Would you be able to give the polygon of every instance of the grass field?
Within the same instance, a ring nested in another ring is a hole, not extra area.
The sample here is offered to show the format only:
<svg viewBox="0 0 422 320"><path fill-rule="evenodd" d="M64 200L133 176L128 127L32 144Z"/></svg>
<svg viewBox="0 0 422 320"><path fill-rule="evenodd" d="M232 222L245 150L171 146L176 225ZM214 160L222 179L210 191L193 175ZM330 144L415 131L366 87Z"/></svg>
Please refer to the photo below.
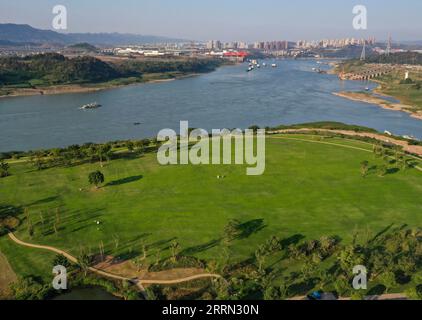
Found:
<svg viewBox="0 0 422 320"><path fill-rule="evenodd" d="M26 208L35 232L33 237L29 237L25 214L19 215L23 222L16 233L19 238L28 242L55 246L77 256L81 249L98 252L99 244L103 243L107 254L129 259L141 254L142 243L148 246L148 259L154 260L158 251L161 257L170 256L169 244L174 238L180 243L182 252L205 260L220 259L223 245L220 241L224 227L230 218L240 220L248 231L246 235L232 244L233 261L241 261L251 256L258 245L274 235L284 239L297 235L311 240L324 235L341 237L343 243L349 243L356 231L376 233L392 225L399 226L420 227L422 223L421 211L422 173L416 169L394 172L380 178L375 172L362 179L359 164L366 159L374 166L382 162L374 157L371 145L363 142L334 138L322 140L306 135L272 136L267 139L267 168L263 176L246 176L245 166L159 166L153 153L140 158L114 160L100 168L98 163L39 171L26 162L11 165L12 176L0 180L1 199L0 204L4 207ZM3 236L0 240L0 250L8 259L16 273L20 275L36 274L42 277L49 276L53 254L19 247ZM97 191L88 185L87 175L98 168L106 177L106 185ZM58 233L54 233L54 222L58 227ZM224 175L225 179L217 179L217 175Z"/></svg>

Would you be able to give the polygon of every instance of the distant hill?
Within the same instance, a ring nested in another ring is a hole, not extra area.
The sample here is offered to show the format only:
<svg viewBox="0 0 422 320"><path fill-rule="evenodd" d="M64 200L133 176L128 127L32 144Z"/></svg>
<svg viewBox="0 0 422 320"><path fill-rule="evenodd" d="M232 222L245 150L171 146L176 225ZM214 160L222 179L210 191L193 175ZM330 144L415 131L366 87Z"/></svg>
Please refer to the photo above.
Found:
<svg viewBox="0 0 422 320"><path fill-rule="evenodd" d="M78 43L80 44L76 44L68 46L66 49L70 51L83 52L97 52L98 50L96 47L88 43Z"/></svg>
<svg viewBox="0 0 422 320"><path fill-rule="evenodd" d="M8 41L14 43L56 44L63 45L69 45L81 43L89 43L93 45L114 45L137 44L149 43L172 42L181 42L185 40L171 38L147 35L124 34L116 33L60 33L50 30L43 30L34 28L29 25L17 24L0 24L0 41Z"/></svg>

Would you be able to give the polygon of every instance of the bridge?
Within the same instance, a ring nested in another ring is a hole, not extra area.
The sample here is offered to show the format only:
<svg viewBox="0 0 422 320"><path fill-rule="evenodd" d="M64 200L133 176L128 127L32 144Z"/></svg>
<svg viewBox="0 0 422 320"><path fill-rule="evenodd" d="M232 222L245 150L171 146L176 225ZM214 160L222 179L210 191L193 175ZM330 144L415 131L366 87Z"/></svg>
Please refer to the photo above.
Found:
<svg viewBox="0 0 422 320"><path fill-rule="evenodd" d="M382 67L373 69L369 69L361 72L353 73L341 73L339 74L339 78L343 80L362 80L360 81L370 80L381 76L389 73L393 71L393 68L384 66Z"/></svg>

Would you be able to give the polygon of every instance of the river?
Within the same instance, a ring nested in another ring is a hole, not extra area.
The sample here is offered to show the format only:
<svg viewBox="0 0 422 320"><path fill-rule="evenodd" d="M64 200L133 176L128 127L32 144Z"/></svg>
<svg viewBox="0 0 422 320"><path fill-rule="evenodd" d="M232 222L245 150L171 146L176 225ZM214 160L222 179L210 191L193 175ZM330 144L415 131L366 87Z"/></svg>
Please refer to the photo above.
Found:
<svg viewBox="0 0 422 320"><path fill-rule="evenodd" d="M338 80L337 76L313 72L312 68L322 67L314 60L279 60L277 68L265 67L248 73L246 64L223 67L211 73L176 81L135 85L91 93L67 94L44 96L14 97L0 99L0 151L22 151L65 146L90 142L102 142L131 138L136 139L155 136L163 128L178 129L180 120L188 120L191 127L209 129L230 128L246 128L252 125L271 126L318 121L337 121L371 127L383 132L387 130L398 135L412 135L422 140L422 121L412 118L407 113L386 110L374 105L347 100L333 95L332 92L362 90L366 87L374 88L376 84L370 83ZM79 110L79 106L96 101L104 106L94 110ZM266 61L269 66L273 61Z"/></svg>

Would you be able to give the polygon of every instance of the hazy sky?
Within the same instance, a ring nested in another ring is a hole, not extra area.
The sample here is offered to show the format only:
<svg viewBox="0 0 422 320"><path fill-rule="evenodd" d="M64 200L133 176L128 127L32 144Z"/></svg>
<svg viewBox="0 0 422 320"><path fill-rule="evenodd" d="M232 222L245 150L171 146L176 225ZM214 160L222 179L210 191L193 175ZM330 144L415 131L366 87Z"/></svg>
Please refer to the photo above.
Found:
<svg viewBox="0 0 422 320"><path fill-rule="evenodd" d="M220 39L225 41L234 40L282 40L313 39L356 36L354 37L373 36L384 40L390 32L395 40L422 40L422 1L418 0L268 0L99 0L0 0L0 22L26 23L38 28L51 29L53 5L62 4L68 8L68 32L122 32L157 35L199 40ZM354 31L352 25L352 7L362 3L368 7L368 31Z"/></svg>

